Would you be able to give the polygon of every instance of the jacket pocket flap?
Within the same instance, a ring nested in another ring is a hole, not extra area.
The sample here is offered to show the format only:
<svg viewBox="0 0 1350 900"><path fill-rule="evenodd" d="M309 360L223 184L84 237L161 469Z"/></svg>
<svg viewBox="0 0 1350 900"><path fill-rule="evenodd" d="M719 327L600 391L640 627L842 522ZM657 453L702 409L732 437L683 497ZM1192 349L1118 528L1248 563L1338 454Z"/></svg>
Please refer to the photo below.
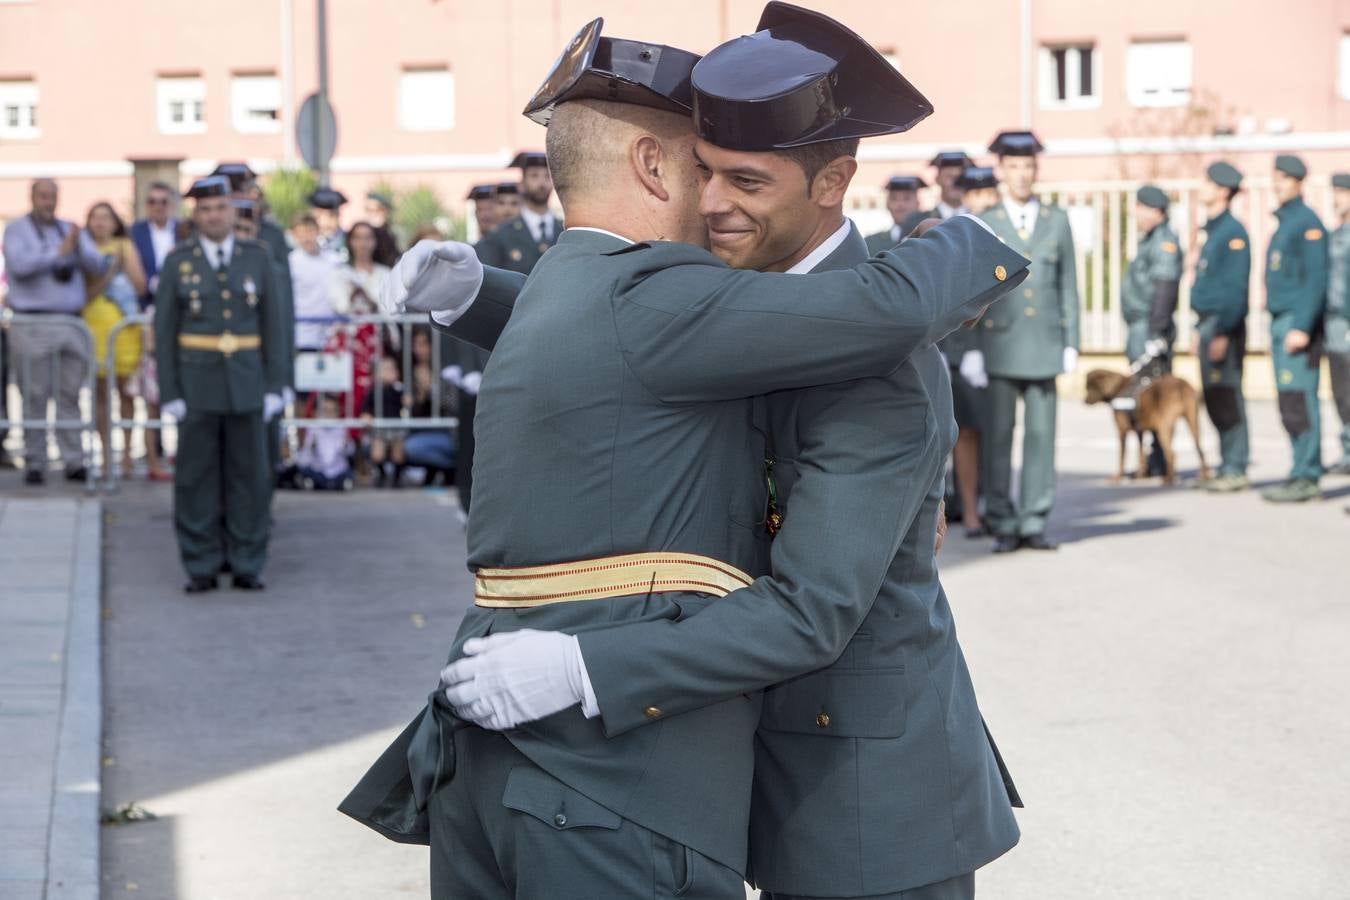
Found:
<svg viewBox="0 0 1350 900"><path fill-rule="evenodd" d="M906 682L905 669L901 667L884 669L828 669L805 676L775 687L765 692L761 727L767 730L848 738L898 738L904 733L906 716L905 696Z"/></svg>
<svg viewBox="0 0 1350 900"><path fill-rule="evenodd" d="M542 770L531 766L516 766L509 775L502 799L503 806L532 816L552 828L562 830L583 827L595 827L616 830L621 827L621 817L569 787Z"/></svg>

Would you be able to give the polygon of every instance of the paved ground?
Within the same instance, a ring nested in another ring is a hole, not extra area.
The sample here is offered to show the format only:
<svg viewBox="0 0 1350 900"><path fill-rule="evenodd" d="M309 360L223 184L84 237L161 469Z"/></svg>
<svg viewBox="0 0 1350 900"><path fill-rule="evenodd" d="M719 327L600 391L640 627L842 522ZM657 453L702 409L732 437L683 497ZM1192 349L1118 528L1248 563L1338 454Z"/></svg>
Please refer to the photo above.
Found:
<svg viewBox="0 0 1350 900"><path fill-rule="evenodd" d="M1061 408L1061 499L1053 524L1066 546L1058 553L990 557L987 542L952 537L942 559L948 588L985 711L1026 799L1022 846L981 873L981 896L1017 900L1334 897L1350 895L1350 725L1340 693L1350 671L1341 646L1350 626L1345 554L1350 533L1350 479L1327 480L1328 502L1293 508L1269 508L1253 494L1218 497L1148 484L1111 487L1101 478L1114 464L1114 440L1105 412L1066 401ZM332 810L337 801L427 692L467 599L461 533L445 493L366 491L347 496L282 495L266 595L181 596L164 487L139 485L108 501L104 806L139 803L160 819L104 829L104 898L356 898L426 895L425 851L387 843ZM1254 404L1256 477L1274 480L1288 459L1272 405Z"/></svg>

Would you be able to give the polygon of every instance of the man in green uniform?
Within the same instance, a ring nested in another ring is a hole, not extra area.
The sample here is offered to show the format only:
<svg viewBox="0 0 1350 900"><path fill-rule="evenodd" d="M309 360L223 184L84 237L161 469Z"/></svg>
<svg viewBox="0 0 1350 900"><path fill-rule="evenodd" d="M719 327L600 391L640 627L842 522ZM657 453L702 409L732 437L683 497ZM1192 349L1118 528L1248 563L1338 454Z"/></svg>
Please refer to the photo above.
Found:
<svg viewBox="0 0 1350 900"><path fill-rule="evenodd" d="M776 524L764 483L756 393L896 371L891 358L872 368L875 339L887 357L909 357L914 335L874 335L871 328L891 329L869 296L899 290L931 313L933 302L1018 281L1026 262L966 220L951 223L861 266L874 276L858 282L852 270L802 277L732 272L701 252L653 237L700 239L704 220L665 204L691 200L700 187L697 173L679 173L679 136L689 121L577 99L560 104L549 127L549 151L572 225L521 293L486 374L478 426L484 453L469 537L480 597L451 655L458 658L463 639L527 627L587 633L626 621L683 619L709 608L716 586L683 594L662 593L667 572L650 581L644 563L614 599L557 604L536 593L512 560L609 558L586 566L588 579L628 566L628 555L656 545L673 558L700 549L757 569L757 523ZM479 871L461 863L486 851L515 866L510 834L494 826L480 845L465 817L471 794L490 795L499 776L471 777L484 758L521 774L506 777L509 806L565 832L578 809L592 835L573 833L571 857L555 858L552 843L535 842L530 879L553 876L555 896L637 896L637 883L651 884L651 860L630 881L621 836L638 825L655 833L658 852L677 844L679 877L694 880L709 897L742 896L739 879L725 876L744 862L749 752L760 703L739 695L669 718L657 703L617 704L613 714L646 723L619 735L603 722L564 711L490 741L473 728L457 732L455 779L432 801L433 872L459 865L459 877L505 878L518 896L543 896L513 881L514 871ZM833 111L819 142L909 126L916 93L879 57L837 84L837 97L855 97L869 87L884 100L858 104L859 122ZM787 238L764 219L743 222L719 214L711 229L719 252ZM818 58L789 59L788 71L822 73L797 77L797 99L830 74ZM699 120L723 139L724 95L708 93ZM511 757L522 752L551 776L544 782ZM747 169L737 176L767 190L770 180ZM940 470L941 448L921 479L927 485ZM629 130L606 116L630 116L645 124ZM853 458L847 438L823 450ZM786 267L809 261L784 244ZM934 499L924 520L930 542L937 512ZM784 53L790 33L777 32L770 46ZM561 685L547 678L529 683L549 694ZM958 235L975 239L964 251L946 244ZM860 590L844 594L849 605L871 599ZM533 514L523 519L516 505L528 495ZM818 23L797 33L797 40L822 32ZM810 230L833 238L822 217ZM955 318L969 318L972 301L962 302ZM679 130L654 138L662 120ZM664 884L669 863L657 860L657 874ZM813 709L809 725L819 730L822 710ZM440 816L460 827L440 833ZM639 186L647 179L669 202ZM705 580L725 566L708 562ZM619 79L595 78L599 91ZM811 493L803 475L793 491ZM513 596L493 598L499 583ZM837 495L820 484L822 502ZM860 312L874 325L858 329ZM644 773L630 774L637 755ZM666 606L677 598L684 615ZM568 746L585 759L569 760ZM927 284L911 291L911 277Z"/></svg>
<svg viewBox="0 0 1350 900"><path fill-rule="evenodd" d="M1287 481L1262 493L1263 498L1271 502L1300 502L1320 498L1319 480L1321 475L1319 386L1322 345L1321 327L1327 292L1327 239L1322 223L1302 199L1302 184L1308 170L1301 159L1292 155L1278 155L1273 178L1274 193L1281 204L1275 212L1279 224L1268 245L1265 274L1268 312L1271 316L1271 349L1281 421L1292 443L1292 465Z"/></svg>
<svg viewBox="0 0 1350 900"><path fill-rule="evenodd" d="M319 241L321 249L333 254L345 262L348 257L345 232L341 229L340 218L340 209L348 200L342 192L327 186L321 186L311 193L307 199L319 228Z"/></svg>
<svg viewBox="0 0 1350 900"><path fill-rule="evenodd" d="M1350 475L1350 173L1338 173L1332 176L1334 207L1340 223L1330 237L1328 291L1324 330L1333 394L1341 424L1341 458L1327 470L1337 475Z"/></svg>
<svg viewBox="0 0 1350 900"><path fill-rule="evenodd" d="M887 208L893 219L893 224L889 229L869 235L866 239L866 245L870 254L875 254L895 246L909 233L902 226L919 207L918 190L926 186L925 182L917 176L896 175L891 177L885 186L887 193Z"/></svg>
<svg viewBox="0 0 1350 900"><path fill-rule="evenodd" d="M1042 145L1030 131L1006 131L999 134L989 148L998 158L998 175L1006 190L1003 201L982 215L1002 240L1033 260L1032 275L1008 301L997 305L979 324L980 348L989 380L984 447L989 478L986 518L996 537L995 552L1010 552L1022 547L1051 551L1058 546L1044 534L1055 496L1055 467L1056 377L1078 366L1079 308L1074 245L1066 212L1053 204L1040 202L1033 192ZM1020 508L1012 503L1012 445L1018 398L1024 402Z"/></svg>
<svg viewBox="0 0 1350 900"><path fill-rule="evenodd" d="M946 220L959 212L963 206L963 190L960 185L960 178L965 168L975 164L964 151L940 151L929 163L935 169L934 184L939 190L938 201L933 208L912 213L900 226L908 234L922 221L926 219Z"/></svg>
<svg viewBox="0 0 1350 900"><path fill-rule="evenodd" d="M1221 462L1217 475L1202 485L1208 491L1222 493L1244 490L1248 485L1247 474L1249 444L1243 388L1251 251L1247 229L1231 214L1231 201L1241 187L1241 173L1229 163L1217 162L1208 167L1199 197L1208 218L1202 230L1203 238L1190 297L1191 306L1198 318L1195 350L1200 362L1205 407L1220 437Z"/></svg>
<svg viewBox="0 0 1350 900"><path fill-rule="evenodd" d="M155 340L162 411L178 421L179 445L175 475L174 512L181 557L190 579L185 588L191 593L213 590L223 565L229 565L236 589L260 590L268 536L268 480L265 423L281 412L286 360L275 264L262 243L236 239L229 180L215 175L196 182L188 196L197 200L193 219L198 234L167 256L156 295Z"/></svg>
<svg viewBox="0 0 1350 900"><path fill-rule="evenodd" d="M496 185L492 184L479 184L472 187L465 198L473 203L473 212L480 240L493 230L497 222Z"/></svg>
<svg viewBox="0 0 1350 900"><path fill-rule="evenodd" d="M499 221L494 229L476 245L481 260L486 265L528 274L543 255L557 240L563 228L561 220L549 210L549 203L553 188L545 153L519 152L510 165L521 170L519 192L522 202L517 216Z"/></svg>
<svg viewBox="0 0 1350 900"><path fill-rule="evenodd" d="M1133 415L1136 396L1155 379L1171 371L1172 347L1176 333L1174 317L1179 295L1182 260L1179 240L1167 220L1169 199L1164 191L1153 185L1145 185L1137 191L1135 215L1139 238L1135 257L1129 263L1121 293L1121 310L1127 328L1126 353L1133 375L1127 396L1117 397L1112 404L1113 408ZM1146 472L1136 473L1136 477L1166 474L1167 464L1160 442L1155 434Z"/></svg>

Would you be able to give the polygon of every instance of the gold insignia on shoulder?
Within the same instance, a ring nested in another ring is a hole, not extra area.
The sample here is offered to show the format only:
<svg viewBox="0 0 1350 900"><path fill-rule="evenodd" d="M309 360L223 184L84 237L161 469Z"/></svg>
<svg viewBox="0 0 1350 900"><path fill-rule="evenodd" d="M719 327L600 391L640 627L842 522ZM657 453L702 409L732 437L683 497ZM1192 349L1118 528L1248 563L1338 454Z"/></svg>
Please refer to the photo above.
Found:
<svg viewBox="0 0 1350 900"><path fill-rule="evenodd" d="M1161 245L1162 250L1167 253L1173 253L1177 252L1178 248L1176 243L1169 241L1163 241Z"/></svg>
<svg viewBox="0 0 1350 900"><path fill-rule="evenodd" d="M1229 241L1228 245L1229 249L1234 251L1241 250L1246 246L1245 241L1241 238L1234 238Z"/></svg>
<svg viewBox="0 0 1350 900"><path fill-rule="evenodd" d="M1322 229L1318 228L1312 228L1305 231L1304 236L1307 241L1315 241L1321 239L1323 235Z"/></svg>
<svg viewBox="0 0 1350 900"><path fill-rule="evenodd" d="M517 248L513 248L509 255L512 261L520 261L523 257L522 252Z"/></svg>

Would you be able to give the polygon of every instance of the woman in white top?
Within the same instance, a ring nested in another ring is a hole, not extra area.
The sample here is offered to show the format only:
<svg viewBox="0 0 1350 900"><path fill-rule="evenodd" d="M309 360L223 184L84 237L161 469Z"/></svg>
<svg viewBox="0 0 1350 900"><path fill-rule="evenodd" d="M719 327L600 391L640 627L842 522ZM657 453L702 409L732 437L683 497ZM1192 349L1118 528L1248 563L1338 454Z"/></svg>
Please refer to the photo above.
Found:
<svg viewBox="0 0 1350 900"><path fill-rule="evenodd" d="M372 305L377 304L383 284L390 272L390 268L375 262L374 257L377 244L377 237L373 226L365 222L358 222L349 231L347 237L349 260L338 267L331 278L332 308L339 314L362 314L367 311L352 309L355 292L360 291Z"/></svg>

